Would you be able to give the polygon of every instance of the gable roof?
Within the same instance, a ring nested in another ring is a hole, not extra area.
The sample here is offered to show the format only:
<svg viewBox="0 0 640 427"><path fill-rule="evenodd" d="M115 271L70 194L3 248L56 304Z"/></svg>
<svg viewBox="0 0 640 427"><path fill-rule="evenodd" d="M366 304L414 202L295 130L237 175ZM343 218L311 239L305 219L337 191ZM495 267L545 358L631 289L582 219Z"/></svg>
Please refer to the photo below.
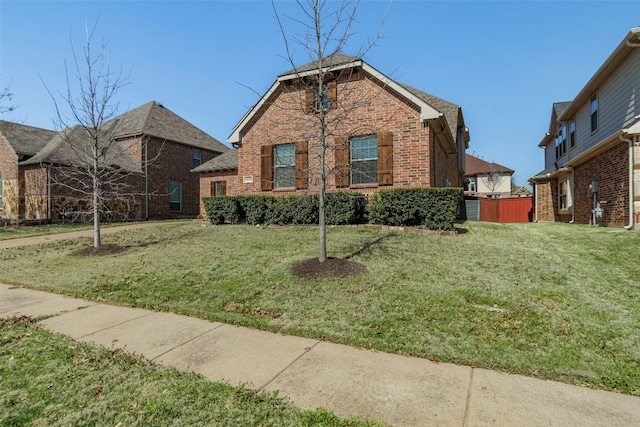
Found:
<svg viewBox="0 0 640 427"><path fill-rule="evenodd" d="M90 138L88 138L86 129L80 126L74 126L54 135L50 140L39 152L29 159L19 163L21 165L41 163L47 163L64 165L83 166L91 163L93 157L90 153L92 148ZM107 150L102 157L103 161L102 167L115 167L127 172L142 173L141 166L121 144L117 140L113 140L112 143L107 145ZM103 130L103 138L111 139L112 137L108 132Z"/></svg>
<svg viewBox="0 0 640 427"><path fill-rule="evenodd" d="M497 173L513 174L514 170L493 162L488 162L482 159L466 153L466 167L465 176L474 175Z"/></svg>
<svg viewBox="0 0 640 427"><path fill-rule="evenodd" d="M194 147L222 153L230 149L222 143L155 101L151 101L143 105L105 122L105 128L109 129L113 128L115 133L119 139L141 135L146 135L183 144Z"/></svg>
<svg viewBox="0 0 640 427"><path fill-rule="evenodd" d="M190 171L193 172L213 172L229 170L233 170L238 168L238 149L231 149L221 154L195 168Z"/></svg>
<svg viewBox="0 0 640 427"><path fill-rule="evenodd" d="M438 123L435 127L436 131L440 133L444 132L447 144L451 152L456 151L455 138L458 126L464 126L461 110L459 106L395 81L377 70L358 57L339 53L334 54L323 58L322 65L325 72L341 70L347 68L360 67L366 72L414 104L420 109L420 120L433 124ZM241 130L250 123L255 115L262 109L267 107L267 102L275 93L281 82L306 76L316 74L318 65L316 61L312 61L304 65L293 69L279 75L276 81L254 106L250 109L234 128L228 140L232 144L237 144L241 142ZM469 140L468 129L464 127L465 145Z"/></svg>
<svg viewBox="0 0 640 427"><path fill-rule="evenodd" d="M5 137L7 141L17 155L33 156L41 149L55 136L56 132L49 130L0 120L0 134Z"/></svg>

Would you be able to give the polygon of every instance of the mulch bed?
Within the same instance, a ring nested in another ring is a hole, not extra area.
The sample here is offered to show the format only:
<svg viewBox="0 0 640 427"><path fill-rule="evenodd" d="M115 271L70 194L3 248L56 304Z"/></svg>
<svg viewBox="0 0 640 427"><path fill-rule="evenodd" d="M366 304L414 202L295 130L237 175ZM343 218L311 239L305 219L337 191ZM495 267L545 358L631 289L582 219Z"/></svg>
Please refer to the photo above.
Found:
<svg viewBox="0 0 640 427"><path fill-rule="evenodd" d="M126 246L121 246L110 244L105 244L96 248L92 246L76 250L73 254L77 256L101 256L112 255L120 253L127 251L130 248Z"/></svg>
<svg viewBox="0 0 640 427"><path fill-rule="evenodd" d="M349 277L358 275L363 273L367 270L363 265L346 259L334 258L327 258L323 263L319 262L318 258L312 258L291 266L291 272L300 277L309 278L324 278Z"/></svg>

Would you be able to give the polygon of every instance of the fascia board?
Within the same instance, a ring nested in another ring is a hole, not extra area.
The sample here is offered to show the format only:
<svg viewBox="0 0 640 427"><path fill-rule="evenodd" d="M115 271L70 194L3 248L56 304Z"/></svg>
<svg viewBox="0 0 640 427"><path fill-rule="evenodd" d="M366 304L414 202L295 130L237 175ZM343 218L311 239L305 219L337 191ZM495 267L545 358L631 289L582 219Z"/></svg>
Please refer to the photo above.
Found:
<svg viewBox="0 0 640 427"><path fill-rule="evenodd" d="M226 141L232 144L239 144L241 141L241 131L250 121L253 117L263 106L266 102L276 90L280 83L277 79L269 89L262 97L243 117L233 129L231 134Z"/></svg>
<svg viewBox="0 0 640 427"><path fill-rule="evenodd" d="M426 121L439 118L444 116L444 114L413 94L390 78L377 70L366 63L363 63L362 67L367 72L379 80L385 85L391 88L413 103L420 107L420 117L421 121Z"/></svg>
<svg viewBox="0 0 640 427"><path fill-rule="evenodd" d="M277 80L280 81L285 81L289 80L296 79L308 76L318 74L317 68L312 70L301 72L294 72L279 76ZM357 60L348 63L332 66L323 67L323 72L328 72L350 68L358 67L363 65L363 62L361 60Z"/></svg>

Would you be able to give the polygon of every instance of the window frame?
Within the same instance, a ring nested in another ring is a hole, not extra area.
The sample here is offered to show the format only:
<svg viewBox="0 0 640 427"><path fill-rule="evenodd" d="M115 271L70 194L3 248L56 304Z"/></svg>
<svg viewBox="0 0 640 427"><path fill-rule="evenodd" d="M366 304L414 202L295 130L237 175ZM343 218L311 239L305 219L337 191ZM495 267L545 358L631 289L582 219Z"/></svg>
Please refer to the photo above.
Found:
<svg viewBox="0 0 640 427"><path fill-rule="evenodd" d="M574 148L575 147L575 143L576 125L575 117L574 117L570 119L568 127L569 129L568 131L570 144L570 148Z"/></svg>
<svg viewBox="0 0 640 427"><path fill-rule="evenodd" d="M180 181L170 180L168 186L169 184L169 212L182 212L182 184ZM176 202L174 194L177 189L177 196L178 200ZM176 188L172 189L172 186ZM177 204L177 210L175 205ZM177 187L174 185L177 184Z"/></svg>
<svg viewBox="0 0 640 427"><path fill-rule="evenodd" d="M201 154L201 150L199 149L194 148L192 151L192 162L193 168L197 167L201 165L201 158L202 160Z"/></svg>
<svg viewBox="0 0 640 427"><path fill-rule="evenodd" d="M561 210L567 210L568 208L567 187L568 189L567 181L565 180L560 180L558 183L558 208Z"/></svg>
<svg viewBox="0 0 640 427"><path fill-rule="evenodd" d="M273 189L279 190L296 188L296 156L295 143L287 143L283 144L278 144L273 146ZM280 160L286 160L284 152L279 155L278 151L286 149L290 151L290 163L284 163L278 164ZM289 176L284 175L289 171ZM286 179L286 183L281 181Z"/></svg>
<svg viewBox="0 0 640 427"><path fill-rule="evenodd" d="M375 134L352 137L349 141L349 154L350 176L349 178L350 186L360 186L364 185L368 186L373 185L378 185L378 135ZM357 147L357 142L363 142L366 141L374 146L365 147L365 149L375 152L375 157L366 157L354 159L354 151L364 149L361 147ZM361 176L366 178L369 175L364 171L356 171L357 164L374 163L375 167L373 170L372 175L368 181L354 181L354 178Z"/></svg>
<svg viewBox="0 0 640 427"><path fill-rule="evenodd" d="M591 133L596 133L599 128L599 99L598 90L591 95L590 101L590 111Z"/></svg>

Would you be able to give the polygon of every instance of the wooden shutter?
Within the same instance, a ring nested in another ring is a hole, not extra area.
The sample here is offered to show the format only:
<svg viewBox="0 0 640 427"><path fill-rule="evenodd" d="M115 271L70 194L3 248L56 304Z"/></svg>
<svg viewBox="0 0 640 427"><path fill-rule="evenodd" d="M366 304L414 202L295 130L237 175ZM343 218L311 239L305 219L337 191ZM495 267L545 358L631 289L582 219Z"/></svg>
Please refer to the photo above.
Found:
<svg viewBox="0 0 640 427"><path fill-rule="evenodd" d="M315 108L315 99L313 87L306 87L305 90L305 99L304 110L307 114L308 113L312 112Z"/></svg>
<svg viewBox="0 0 640 427"><path fill-rule="evenodd" d="M273 189L273 146L269 145L264 145L266 146L261 146L261 190L265 191L269 191Z"/></svg>
<svg viewBox="0 0 640 427"><path fill-rule="evenodd" d="M210 195L212 196L216 196L216 192L215 190L216 186L216 182L214 180L210 185Z"/></svg>
<svg viewBox="0 0 640 427"><path fill-rule="evenodd" d="M390 132L382 132L377 135L378 139L378 185L393 185L393 134Z"/></svg>
<svg viewBox="0 0 640 427"><path fill-rule="evenodd" d="M335 158L335 165L336 169L335 180L335 184L337 188L349 187L350 181L349 168L350 146L348 137L336 137Z"/></svg>
<svg viewBox="0 0 640 427"><path fill-rule="evenodd" d="M331 81L327 84L328 92L328 107L329 109L333 109L337 108L337 82L335 81Z"/></svg>
<svg viewBox="0 0 640 427"><path fill-rule="evenodd" d="M295 143L295 181L296 189L308 189L308 145L307 141L299 141Z"/></svg>
<svg viewBox="0 0 640 427"><path fill-rule="evenodd" d="M227 182L225 181L221 181L221 196L226 196L226 190Z"/></svg>

